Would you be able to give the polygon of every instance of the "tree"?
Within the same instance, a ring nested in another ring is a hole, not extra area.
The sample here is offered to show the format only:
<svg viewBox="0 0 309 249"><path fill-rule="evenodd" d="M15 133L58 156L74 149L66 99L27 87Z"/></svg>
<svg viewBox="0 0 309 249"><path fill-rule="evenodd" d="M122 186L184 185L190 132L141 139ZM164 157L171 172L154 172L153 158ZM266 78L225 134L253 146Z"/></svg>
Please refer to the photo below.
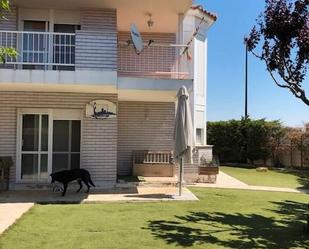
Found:
<svg viewBox="0 0 309 249"><path fill-rule="evenodd" d="M5 18L5 13L10 10L10 5L9 0L0 0L0 18L3 19Z"/></svg>
<svg viewBox="0 0 309 249"><path fill-rule="evenodd" d="M272 161L272 165L277 166L282 166L281 164L279 155L284 151L284 138L286 135L286 130L279 121L272 121L267 123L268 129L268 137L266 145L270 153Z"/></svg>
<svg viewBox="0 0 309 249"><path fill-rule="evenodd" d="M17 53L15 49L11 47L0 47L0 64L5 63L5 59L7 56L12 57L16 57L17 55ZM0 0L0 20L1 20L5 19L5 15L9 10L10 12L10 5L9 0Z"/></svg>
<svg viewBox="0 0 309 249"><path fill-rule="evenodd" d="M249 37L245 38L245 43L249 51L258 58L265 62L267 69L275 83L280 87L285 88L291 91L293 95L301 100L307 105L309 105L309 101L302 83L305 81L309 62L309 0L266 0L266 6L264 11L257 20L257 24L252 29Z"/></svg>

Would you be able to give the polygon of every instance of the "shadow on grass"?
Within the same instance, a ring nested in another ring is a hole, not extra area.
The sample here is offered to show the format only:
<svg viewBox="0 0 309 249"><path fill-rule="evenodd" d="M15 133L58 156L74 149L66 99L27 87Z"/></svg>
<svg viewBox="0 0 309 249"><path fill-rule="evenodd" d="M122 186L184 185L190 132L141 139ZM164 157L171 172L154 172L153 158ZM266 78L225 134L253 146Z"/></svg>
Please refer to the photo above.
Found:
<svg viewBox="0 0 309 249"><path fill-rule="evenodd" d="M299 170L280 170L282 171L277 171L281 173L293 175L297 177L297 180L301 187L297 189L309 189L309 171Z"/></svg>
<svg viewBox="0 0 309 249"><path fill-rule="evenodd" d="M177 216L172 220L158 220L149 222L149 228L154 236L164 240L169 244L173 244L184 247L191 247L195 245L214 244L218 247L235 248L256 248L278 248L282 249L295 248L309 249L309 235L305 233L304 229L305 223L305 214L306 204L289 201L284 201L272 203L277 206L277 210L270 210L280 217L276 218L255 214L243 214L239 213L229 214L218 212L211 213L197 212L192 212L184 216Z"/></svg>

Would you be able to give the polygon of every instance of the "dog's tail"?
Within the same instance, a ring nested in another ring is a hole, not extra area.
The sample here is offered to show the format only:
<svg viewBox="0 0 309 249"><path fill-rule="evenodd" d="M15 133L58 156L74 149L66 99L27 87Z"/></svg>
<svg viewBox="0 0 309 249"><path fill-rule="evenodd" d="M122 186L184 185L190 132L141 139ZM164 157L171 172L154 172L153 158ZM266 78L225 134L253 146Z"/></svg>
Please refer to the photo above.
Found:
<svg viewBox="0 0 309 249"><path fill-rule="evenodd" d="M86 178L89 183L90 183L94 188L95 186L91 178L91 177L90 173L86 170L85 169Z"/></svg>
<svg viewBox="0 0 309 249"><path fill-rule="evenodd" d="M89 179L89 183L94 187L96 187L93 182L90 176Z"/></svg>

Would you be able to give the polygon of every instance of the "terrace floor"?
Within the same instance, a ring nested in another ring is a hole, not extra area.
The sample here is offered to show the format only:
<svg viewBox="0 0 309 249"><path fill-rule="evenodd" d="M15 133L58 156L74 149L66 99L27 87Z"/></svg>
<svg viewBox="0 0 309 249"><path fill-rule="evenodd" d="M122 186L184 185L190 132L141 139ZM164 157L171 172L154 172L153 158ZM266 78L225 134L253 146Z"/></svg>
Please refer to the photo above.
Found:
<svg viewBox="0 0 309 249"><path fill-rule="evenodd" d="M87 204L91 203L112 202L119 201L123 202L142 201L169 201L173 200L184 201L193 201L198 200L192 192L186 188L183 188L183 196L178 196L178 189L175 187L143 187L138 186L124 189L102 190L97 191L93 189L89 194L85 193L76 193L75 190L68 189L66 196L62 198L61 193L48 190L35 190L13 191L4 192L0 194L0 205L3 203L29 203L52 204L66 204L68 203L73 204L82 203Z"/></svg>

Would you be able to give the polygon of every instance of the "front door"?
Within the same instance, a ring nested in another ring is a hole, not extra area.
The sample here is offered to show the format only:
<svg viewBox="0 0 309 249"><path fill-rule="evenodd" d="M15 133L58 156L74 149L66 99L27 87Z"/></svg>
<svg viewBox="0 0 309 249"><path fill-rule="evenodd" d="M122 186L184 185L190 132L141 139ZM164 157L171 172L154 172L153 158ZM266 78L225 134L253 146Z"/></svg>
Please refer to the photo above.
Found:
<svg viewBox="0 0 309 249"><path fill-rule="evenodd" d="M21 165L20 176L21 180L26 181L46 181L48 178L48 142L49 136L48 132L49 128L49 114L22 114L21 120L22 124L21 134L22 138L21 143L21 150L20 157Z"/></svg>
<svg viewBox="0 0 309 249"><path fill-rule="evenodd" d="M81 125L80 114L80 110L51 110L29 109L19 109L18 120L17 151L17 182L25 182L30 183L45 182L49 181L49 175L53 172L70 169L80 168Z"/></svg>

